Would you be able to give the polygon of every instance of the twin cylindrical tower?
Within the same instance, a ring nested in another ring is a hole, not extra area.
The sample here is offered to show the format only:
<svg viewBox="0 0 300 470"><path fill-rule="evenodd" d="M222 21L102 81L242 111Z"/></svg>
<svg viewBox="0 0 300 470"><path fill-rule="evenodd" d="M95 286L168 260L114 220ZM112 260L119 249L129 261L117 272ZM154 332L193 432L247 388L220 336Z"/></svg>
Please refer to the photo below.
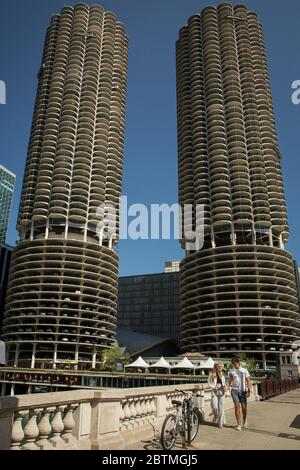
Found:
<svg viewBox="0 0 300 470"><path fill-rule="evenodd" d="M8 346L9 362L22 366L41 367L69 362L80 368L99 366L101 350L115 344L118 274L118 258L115 248L118 234L119 212L119 198L121 194L124 142L125 106L127 74L128 42L123 25L117 21L115 15L96 5L77 4L74 8L64 7L59 16L53 16L47 32L39 80L21 200L18 224L20 240L13 255L7 299L3 336ZM105 209L107 205L115 207L115 232L105 228Z"/></svg>
<svg viewBox="0 0 300 470"><path fill-rule="evenodd" d="M184 351L197 351L220 357L229 357L240 352L250 355L265 365L276 364L276 354L290 349L293 342L300 333L299 310L292 256L283 247L289 235L281 165L262 27L255 13L240 5L234 7L226 3L217 8L209 7L189 19L188 25L181 29L177 46L178 145L179 149L179 187L181 204L204 206L204 241L202 250L188 251L181 267L181 346ZM193 230L197 233L196 221L193 219Z"/></svg>

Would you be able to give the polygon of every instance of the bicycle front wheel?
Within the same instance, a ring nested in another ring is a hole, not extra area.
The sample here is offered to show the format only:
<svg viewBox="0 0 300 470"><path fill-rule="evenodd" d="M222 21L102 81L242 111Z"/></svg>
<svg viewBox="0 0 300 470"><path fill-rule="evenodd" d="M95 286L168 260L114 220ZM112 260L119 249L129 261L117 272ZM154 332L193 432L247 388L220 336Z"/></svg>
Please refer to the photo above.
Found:
<svg viewBox="0 0 300 470"><path fill-rule="evenodd" d="M176 416L174 415L168 415L165 419L162 427L161 436L161 444L164 450L171 450L174 445L176 441L177 434L176 423Z"/></svg>
<svg viewBox="0 0 300 470"><path fill-rule="evenodd" d="M197 436L199 430L200 422L200 413L199 413L195 410L193 410L191 414L191 433L190 431L191 442L193 442Z"/></svg>

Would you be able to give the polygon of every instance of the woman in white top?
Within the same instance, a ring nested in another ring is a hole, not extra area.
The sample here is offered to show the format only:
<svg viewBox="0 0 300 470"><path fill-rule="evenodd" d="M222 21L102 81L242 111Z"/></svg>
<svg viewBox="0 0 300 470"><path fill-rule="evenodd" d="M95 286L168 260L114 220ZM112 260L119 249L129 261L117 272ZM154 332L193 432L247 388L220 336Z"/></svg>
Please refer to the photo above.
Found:
<svg viewBox="0 0 300 470"><path fill-rule="evenodd" d="M225 401L226 383L226 379L224 374L222 364L216 363L208 378L208 384L212 390L211 399L211 405L214 417L214 423L218 425L221 429L225 423L226 425L225 418L224 407Z"/></svg>

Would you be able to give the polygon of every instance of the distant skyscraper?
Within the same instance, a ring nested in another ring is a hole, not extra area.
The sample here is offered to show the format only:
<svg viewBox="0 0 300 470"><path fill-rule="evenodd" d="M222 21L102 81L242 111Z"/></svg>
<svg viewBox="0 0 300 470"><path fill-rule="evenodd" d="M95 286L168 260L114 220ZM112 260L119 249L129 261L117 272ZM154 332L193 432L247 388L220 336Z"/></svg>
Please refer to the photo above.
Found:
<svg viewBox="0 0 300 470"><path fill-rule="evenodd" d="M19 214L18 227L21 239L13 255L7 297L3 334L8 347L9 363L32 367L54 367L67 361L80 368L94 368L99 365L102 349L115 345L118 277L118 256L115 249L116 240L110 230L105 228L104 205L115 205L118 215L122 181L128 42L124 27L111 12L106 12L98 5L89 6L82 3L73 7L64 7L59 15L53 16L47 32L39 79Z"/></svg>
<svg viewBox="0 0 300 470"><path fill-rule="evenodd" d="M274 365L281 351L289 350L293 341L300 336L299 310L293 258L284 248L289 235L281 166L262 26L255 13L240 5L233 7L227 3L216 8L212 6L189 18L188 25L181 28L177 48L178 141L179 153L179 187L181 204L204 205L205 214L204 227L205 237L204 246L201 250L188 251L181 265L181 346L184 352L197 351L216 356L226 357L241 353L248 354L263 365Z"/></svg>
<svg viewBox="0 0 300 470"><path fill-rule="evenodd" d="M3 320L5 300L7 286L10 266L12 251L12 247L0 243L0 331L1 329Z"/></svg>
<svg viewBox="0 0 300 470"><path fill-rule="evenodd" d="M7 235L9 219L10 215L12 201L15 184L16 176L11 172L1 165L0 166L0 243L6 243L6 239Z"/></svg>

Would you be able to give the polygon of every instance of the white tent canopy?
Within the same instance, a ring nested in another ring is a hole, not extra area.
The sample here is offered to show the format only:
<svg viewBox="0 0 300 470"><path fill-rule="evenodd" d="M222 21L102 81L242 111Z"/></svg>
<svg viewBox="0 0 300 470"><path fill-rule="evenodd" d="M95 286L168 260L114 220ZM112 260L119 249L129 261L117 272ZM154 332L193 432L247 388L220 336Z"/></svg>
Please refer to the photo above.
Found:
<svg viewBox="0 0 300 470"><path fill-rule="evenodd" d="M161 357L157 362L149 366L152 368L161 368L170 369L171 367L169 363L163 358L165 357Z"/></svg>
<svg viewBox="0 0 300 470"><path fill-rule="evenodd" d="M210 356L207 360L201 361L199 368L200 369L211 369L213 368L215 363L214 362L214 361Z"/></svg>
<svg viewBox="0 0 300 470"><path fill-rule="evenodd" d="M131 364L125 366L125 368L134 368L147 369L151 366L149 364L145 362L143 358L140 356L136 361Z"/></svg>
<svg viewBox="0 0 300 470"><path fill-rule="evenodd" d="M171 367L174 369L196 369L196 367L187 357L183 357L185 358L181 360L181 361L173 366Z"/></svg>

